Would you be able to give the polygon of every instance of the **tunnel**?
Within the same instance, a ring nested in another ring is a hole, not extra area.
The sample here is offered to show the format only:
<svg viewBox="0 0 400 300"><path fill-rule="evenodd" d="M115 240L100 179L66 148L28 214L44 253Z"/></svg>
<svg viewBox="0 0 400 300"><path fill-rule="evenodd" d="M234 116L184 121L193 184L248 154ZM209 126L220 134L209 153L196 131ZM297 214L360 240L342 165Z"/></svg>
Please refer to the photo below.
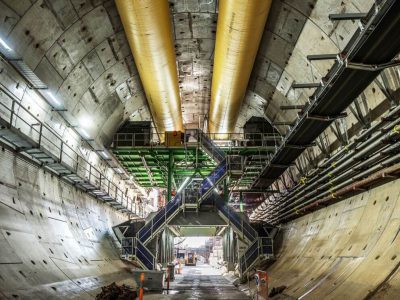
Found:
<svg viewBox="0 0 400 300"><path fill-rule="evenodd" d="M400 0L73 0L0 0L0 299L146 299L260 299L334 299L400 299Z"/></svg>

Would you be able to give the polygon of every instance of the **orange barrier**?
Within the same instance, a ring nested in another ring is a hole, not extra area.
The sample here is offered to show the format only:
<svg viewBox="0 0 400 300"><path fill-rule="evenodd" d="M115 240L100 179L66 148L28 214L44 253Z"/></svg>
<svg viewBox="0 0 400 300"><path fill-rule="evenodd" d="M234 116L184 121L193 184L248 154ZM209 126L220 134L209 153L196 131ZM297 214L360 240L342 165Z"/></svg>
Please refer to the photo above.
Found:
<svg viewBox="0 0 400 300"><path fill-rule="evenodd" d="M166 275L167 287L167 291L169 290L170 280L170 268L168 265L166 269L167 274Z"/></svg>
<svg viewBox="0 0 400 300"><path fill-rule="evenodd" d="M257 271L256 275L255 276L257 288L257 299L260 300L267 300L268 298L268 277L267 272L263 271Z"/></svg>
<svg viewBox="0 0 400 300"><path fill-rule="evenodd" d="M139 300L143 300L143 295L144 291L143 289L144 277L145 279L144 273L141 273L140 277L140 281L139 296Z"/></svg>

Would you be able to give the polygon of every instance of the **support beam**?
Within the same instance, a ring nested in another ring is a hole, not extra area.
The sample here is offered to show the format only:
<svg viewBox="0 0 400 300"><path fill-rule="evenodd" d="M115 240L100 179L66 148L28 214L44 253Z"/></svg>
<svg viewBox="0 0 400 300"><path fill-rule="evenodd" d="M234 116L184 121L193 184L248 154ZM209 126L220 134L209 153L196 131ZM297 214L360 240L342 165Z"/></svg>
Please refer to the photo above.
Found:
<svg viewBox="0 0 400 300"><path fill-rule="evenodd" d="M329 19L332 21L353 20L359 20L367 17L368 14L366 13L342 13L340 14L329 14Z"/></svg>
<svg viewBox="0 0 400 300"><path fill-rule="evenodd" d="M306 119L308 119L322 121L331 121L347 117L347 113L342 113L338 115L332 116L319 115L309 114L307 112L306 117Z"/></svg>
<svg viewBox="0 0 400 300"><path fill-rule="evenodd" d="M314 88L318 88L322 86L322 84L321 82L315 83L296 83L294 82L291 87L293 89L299 89Z"/></svg>
<svg viewBox="0 0 400 300"><path fill-rule="evenodd" d="M154 182L152 173L147 163L144 155L142 155L141 158L144 168L145 166L146 172L150 181L152 185L155 185L155 182Z"/></svg>
<svg viewBox="0 0 400 300"><path fill-rule="evenodd" d="M305 105L284 105L280 106L280 109L285 110L300 109L300 110L304 109Z"/></svg>
<svg viewBox="0 0 400 300"><path fill-rule="evenodd" d="M242 190L231 190L231 193L246 193L244 194L251 193L255 194L260 193L281 193L277 190L269 189L244 189Z"/></svg>
<svg viewBox="0 0 400 300"><path fill-rule="evenodd" d="M294 123L293 122L289 122L283 121L279 122L279 121L277 122L273 122L273 124L271 125L276 126L290 126Z"/></svg>
<svg viewBox="0 0 400 300"><path fill-rule="evenodd" d="M313 143L306 145L290 144L286 144L285 147L293 149L304 149L312 147L316 145L315 141L314 143Z"/></svg>
<svg viewBox="0 0 400 300"><path fill-rule="evenodd" d="M244 202L243 204L244 200L243 197L243 193L241 192L240 192L240 212L243 212L244 210Z"/></svg>
<svg viewBox="0 0 400 300"><path fill-rule="evenodd" d="M225 178L223 184L224 182L224 199L225 203L228 203L229 199L229 192L228 187L227 178Z"/></svg>
<svg viewBox="0 0 400 300"><path fill-rule="evenodd" d="M294 164L287 165L285 164L270 164L269 166L273 168L277 168L286 169Z"/></svg>
<svg viewBox="0 0 400 300"><path fill-rule="evenodd" d="M339 55L337 54L314 54L312 55L307 55L307 60L311 61L318 60L327 60L338 59Z"/></svg>
<svg viewBox="0 0 400 300"><path fill-rule="evenodd" d="M368 64L352 62L345 61L346 67L350 69L354 69L366 71L379 71L383 70L387 68L395 67L400 65L400 60L393 60L386 63L378 64Z"/></svg>
<svg viewBox="0 0 400 300"><path fill-rule="evenodd" d="M168 174L167 191L167 201L170 202L172 198L172 194L171 196L172 190L172 186L173 168L173 155L170 151L169 155L168 168Z"/></svg>

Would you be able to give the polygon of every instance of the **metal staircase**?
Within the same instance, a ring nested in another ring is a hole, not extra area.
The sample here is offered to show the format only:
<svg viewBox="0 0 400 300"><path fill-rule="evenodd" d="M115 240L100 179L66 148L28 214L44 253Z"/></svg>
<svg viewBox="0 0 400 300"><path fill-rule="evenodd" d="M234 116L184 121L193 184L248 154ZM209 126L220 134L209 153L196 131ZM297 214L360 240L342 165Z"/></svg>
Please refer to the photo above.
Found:
<svg viewBox="0 0 400 300"><path fill-rule="evenodd" d="M227 160L226 158L221 161L211 173L205 177L201 183L200 187L198 203L200 205L202 202L204 200L212 193L216 186L217 185L227 176L228 172L228 167Z"/></svg>
<svg viewBox="0 0 400 300"><path fill-rule="evenodd" d="M249 245L245 252L239 259L239 269L241 278L243 278L251 269L253 267L262 260L273 258L273 240L271 236L260 237L258 233L251 224L230 207L224 203L224 200L214 192L213 196L215 205L218 210L219 215L232 227L242 240L246 241Z"/></svg>
<svg viewBox="0 0 400 300"><path fill-rule="evenodd" d="M121 256L129 260L133 259L139 263L143 269L154 270L156 269L156 258L151 252L138 238L133 237L121 238Z"/></svg>
<svg viewBox="0 0 400 300"><path fill-rule="evenodd" d="M198 137L201 146L218 164L212 172L206 177L205 177L200 185L199 193L199 197L197 201L197 206L203 203L212 204L217 208L219 214L249 246L239 261L241 278L256 264L263 258L270 258L273 254L272 241L272 237L259 237L257 232L251 225L251 224L225 203L215 190L217 185L226 177L229 172L229 159L222 150L217 147L204 133L198 130ZM122 239L122 255L127 256L137 260L145 269L156 269L156 264L155 257L146 246L155 236L164 230L168 223L185 208L184 190L182 190L164 207L160 210L137 232L136 237L131 237Z"/></svg>
<svg viewBox="0 0 400 300"><path fill-rule="evenodd" d="M248 274L250 270L263 260L265 260L273 258L273 242L271 237L257 237L249 246L243 255L239 259L239 265L240 275L242 279Z"/></svg>
<svg viewBox="0 0 400 300"><path fill-rule="evenodd" d="M163 208L156 213L138 232L137 237L143 244L147 244L154 236L164 229L165 225L181 211L183 202L183 191L181 191ZM219 163L215 169L203 180L200 193L200 199L204 199L227 174L227 165L224 152L217 147L206 135L199 130L198 135L201 146L206 151Z"/></svg>
<svg viewBox="0 0 400 300"><path fill-rule="evenodd" d="M224 151L217 146L215 144L205 133L200 130L197 130L197 139L201 147L212 159L218 163L220 163L224 160L226 156Z"/></svg>
<svg viewBox="0 0 400 300"><path fill-rule="evenodd" d="M123 238L121 241L123 256L132 258L136 260L146 269L155 269L156 267L154 255L151 252L145 245L153 239L158 233L162 232L167 224L178 214L184 209L183 191L181 191L149 220L146 223L137 233L136 238ZM215 145L204 133L199 130L197 133L198 140L203 150L219 164L204 180L201 186L201 192L200 200L204 199L227 174L227 166L224 152Z"/></svg>

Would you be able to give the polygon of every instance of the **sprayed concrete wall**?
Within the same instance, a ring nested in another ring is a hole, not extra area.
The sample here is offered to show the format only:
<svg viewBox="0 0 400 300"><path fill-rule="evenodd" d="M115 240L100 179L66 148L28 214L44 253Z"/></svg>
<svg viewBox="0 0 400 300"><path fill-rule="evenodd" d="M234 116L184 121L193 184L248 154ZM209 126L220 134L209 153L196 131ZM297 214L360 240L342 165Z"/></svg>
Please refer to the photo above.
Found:
<svg viewBox="0 0 400 300"><path fill-rule="evenodd" d="M0 298L13 299L66 299L70 298L91 299L100 291L100 287L114 282L134 284L129 278L131 277L127 266L119 259L118 250L115 246L111 227L126 220L126 216L66 183L59 180L56 176L28 163L7 150L0 149L0 293Z"/></svg>
<svg viewBox="0 0 400 300"><path fill-rule="evenodd" d="M400 179L386 184L300 218L285 225L283 232L282 247L274 264L269 268L270 286L274 287L283 285L288 286L283 293L298 299L399 299L400 291Z"/></svg>

